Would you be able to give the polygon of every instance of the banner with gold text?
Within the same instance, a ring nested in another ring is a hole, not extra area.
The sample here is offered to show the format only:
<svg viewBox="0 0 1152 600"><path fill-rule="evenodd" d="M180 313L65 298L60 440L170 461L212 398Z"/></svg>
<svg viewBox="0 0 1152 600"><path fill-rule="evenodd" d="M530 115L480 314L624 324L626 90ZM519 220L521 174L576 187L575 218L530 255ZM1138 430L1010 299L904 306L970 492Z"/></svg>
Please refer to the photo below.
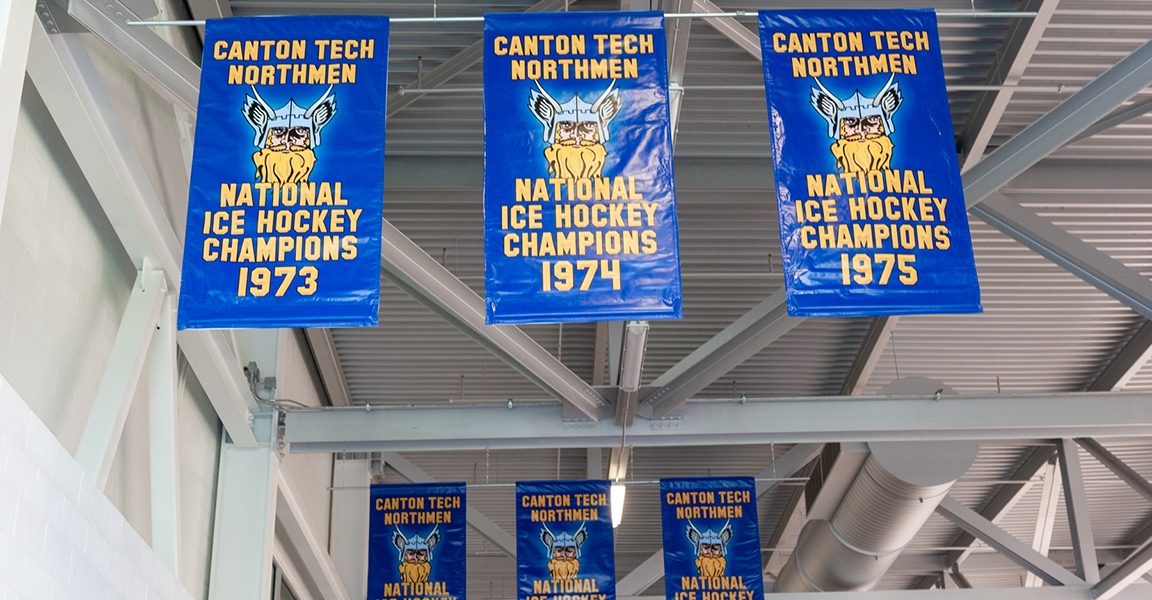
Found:
<svg viewBox="0 0 1152 600"><path fill-rule="evenodd" d="M371 485L369 558L367 599L374 600L466 600L466 544L467 520L466 487L464 483L439 483L403 485Z"/></svg>
<svg viewBox="0 0 1152 600"><path fill-rule="evenodd" d="M375 326L378 318L389 20L377 17L272 17L209 20L206 25L178 314L179 329Z"/></svg>
<svg viewBox="0 0 1152 600"><path fill-rule="evenodd" d="M763 600L764 595L755 480L750 477L688 478L662 479L660 485L662 512L666 599L671 600Z"/></svg>
<svg viewBox="0 0 1152 600"><path fill-rule="evenodd" d="M486 15L484 44L486 320L489 324L681 318L681 293L669 115L667 69L663 13L657 12L569 12Z"/></svg>
<svg viewBox="0 0 1152 600"><path fill-rule="evenodd" d="M982 312L980 296L946 90L935 13L927 9L909 10L828 10L760 11L759 18L788 309L792 316L852 316Z"/></svg>
<svg viewBox="0 0 1152 600"><path fill-rule="evenodd" d="M608 481L589 480L585 481L552 481L518 482L516 486L516 512L518 600L615 600L615 579L614 543L609 500L610 485Z"/></svg>

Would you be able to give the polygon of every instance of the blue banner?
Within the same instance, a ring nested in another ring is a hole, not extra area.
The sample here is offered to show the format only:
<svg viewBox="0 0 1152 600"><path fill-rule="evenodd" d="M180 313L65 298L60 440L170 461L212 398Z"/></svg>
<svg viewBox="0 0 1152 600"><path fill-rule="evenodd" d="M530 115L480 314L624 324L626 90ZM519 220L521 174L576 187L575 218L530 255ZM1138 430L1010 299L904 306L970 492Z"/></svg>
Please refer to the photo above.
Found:
<svg viewBox="0 0 1152 600"><path fill-rule="evenodd" d="M666 596L667 600L763 600L764 596L755 482L750 476L729 478L682 478L661 480L662 515Z"/></svg>
<svg viewBox="0 0 1152 600"><path fill-rule="evenodd" d="M466 600L466 487L464 483L439 483L406 485L371 485L370 528L367 600L403 599Z"/></svg>
<svg viewBox="0 0 1152 600"><path fill-rule="evenodd" d="M767 95L788 310L792 316L850 316L981 312L979 291L947 97L934 11L919 10L806 10L759 13L759 22Z"/></svg>
<svg viewBox="0 0 1152 600"><path fill-rule="evenodd" d="M586 481L552 481L520 482L516 484L516 508L518 600L615 600L615 581L614 543L609 500L610 485L608 481L590 480Z"/></svg>
<svg viewBox="0 0 1152 600"><path fill-rule="evenodd" d="M178 314L179 329L376 326L378 317L389 21L382 17L274 17L209 20L206 26Z"/></svg>
<svg viewBox="0 0 1152 600"><path fill-rule="evenodd" d="M490 324L681 318L681 293L669 115L667 71L663 14L659 12L576 12L486 15L484 45L486 320Z"/></svg>

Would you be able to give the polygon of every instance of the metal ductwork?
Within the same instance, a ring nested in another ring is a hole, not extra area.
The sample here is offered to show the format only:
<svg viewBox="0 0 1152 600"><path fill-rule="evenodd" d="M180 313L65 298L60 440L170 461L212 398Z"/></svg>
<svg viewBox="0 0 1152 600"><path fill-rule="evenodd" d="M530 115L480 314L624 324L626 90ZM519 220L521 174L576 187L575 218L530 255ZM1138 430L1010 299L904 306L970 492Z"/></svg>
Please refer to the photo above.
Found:
<svg viewBox="0 0 1152 600"><path fill-rule="evenodd" d="M955 481L969 469L976 457L979 445L974 442L886 442L868 444L870 454L830 520L811 520L804 526L795 551L782 569L775 589L780 592L865 591L875 586L943 499Z"/></svg>

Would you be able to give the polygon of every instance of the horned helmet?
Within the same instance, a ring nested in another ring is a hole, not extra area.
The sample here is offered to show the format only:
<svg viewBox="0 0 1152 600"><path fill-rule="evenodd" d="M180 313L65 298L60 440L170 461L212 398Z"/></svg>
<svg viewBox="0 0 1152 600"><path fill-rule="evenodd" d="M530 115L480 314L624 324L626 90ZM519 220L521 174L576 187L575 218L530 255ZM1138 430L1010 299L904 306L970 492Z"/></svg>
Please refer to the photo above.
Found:
<svg viewBox="0 0 1152 600"><path fill-rule="evenodd" d="M818 79L814 78L818 87L811 87L810 103L829 124L828 135L833 139L838 139L842 120L846 118L861 120L870 117L878 117L882 120L885 135L894 132L892 117L903 101L903 96L898 84L892 75L882 89L872 98L862 96L858 89L851 97L840 99L826 89Z"/></svg>
<svg viewBox="0 0 1152 600"><path fill-rule="evenodd" d="M255 131L253 146L263 148L270 132L275 128L283 128L286 133L290 133L308 141L307 147L314 148L320 145L320 132L330 121L337 109L336 100L332 93L332 86L315 102L307 108L301 107L292 99L279 109L274 109L262 98L253 84L252 89L254 97L246 94L242 110L245 119Z"/></svg>
<svg viewBox="0 0 1152 600"><path fill-rule="evenodd" d="M531 112L543 126L544 139L548 144L555 141L557 123L570 122L578 125L586 123L595 128L600 143L608 141L610 136L609 123L620 113L622 106L621 91L614 87L616 80L612 81L607 89L595 100L590 102L575 94L568 102L561 103L554 99L535 79L536 89L530 89L528 106Z"/></svg>
<svg viewBox="0 0 1152 600"><path fill-rule="evenodd" d="M579 559L581 555L581 548L589 535L583 522L580 527L573 535L563 531L559 534L553 534L546 525L542 523L542 528L539 535L541 541L548 549L549 557L554 556L556 548L574 548L575 557Z"/></svg>
<svg viewBox="0 0 1152 600"><path fill-rule="evenodd" d="M718 531L714 531L710 528L701 532L690 520L686 529L686 535L693 544L696 556L700 556L702 545L720 545L721 549L721 555L726 557L727 551L727 546L733 535L733 531L729 520Z"/></svg>
<svg viewBox="0 0 1152 600"><path fill-rule="evenodd" d="M416 533L411 537L404 536L397 527L392 534L392 543L398 549L400 562L404 562L404 556L406 551L413 550L426 550L428 561L432 561L432 554L433 550L438 544L440 540L440 536L437 525L425 538Z"/></svg>

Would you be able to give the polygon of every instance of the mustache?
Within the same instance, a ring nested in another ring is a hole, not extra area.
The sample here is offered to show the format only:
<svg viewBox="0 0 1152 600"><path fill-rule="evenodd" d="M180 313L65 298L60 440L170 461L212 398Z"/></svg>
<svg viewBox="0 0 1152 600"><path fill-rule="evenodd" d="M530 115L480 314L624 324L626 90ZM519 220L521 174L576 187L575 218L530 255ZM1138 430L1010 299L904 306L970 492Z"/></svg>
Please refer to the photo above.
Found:
<svg viewBox="0 0 1152 600"><path fill-rule="evenodd" d="M889 137L881 135L872 135L860 140L858 136L840 139L829 148L837 160L837 167L844 172L864 172L876 170L884 170L889 168L893 146Z"/></svg>
<svg viewBox="0 0 1152 600"><path fill-rule="evenodd" d="M603 145L598 143L592 143L581 145L562 143L557 143L544 150L545 157L548 161L550 174L561 179L579 179L600 177L607 153Z"/></svg>

